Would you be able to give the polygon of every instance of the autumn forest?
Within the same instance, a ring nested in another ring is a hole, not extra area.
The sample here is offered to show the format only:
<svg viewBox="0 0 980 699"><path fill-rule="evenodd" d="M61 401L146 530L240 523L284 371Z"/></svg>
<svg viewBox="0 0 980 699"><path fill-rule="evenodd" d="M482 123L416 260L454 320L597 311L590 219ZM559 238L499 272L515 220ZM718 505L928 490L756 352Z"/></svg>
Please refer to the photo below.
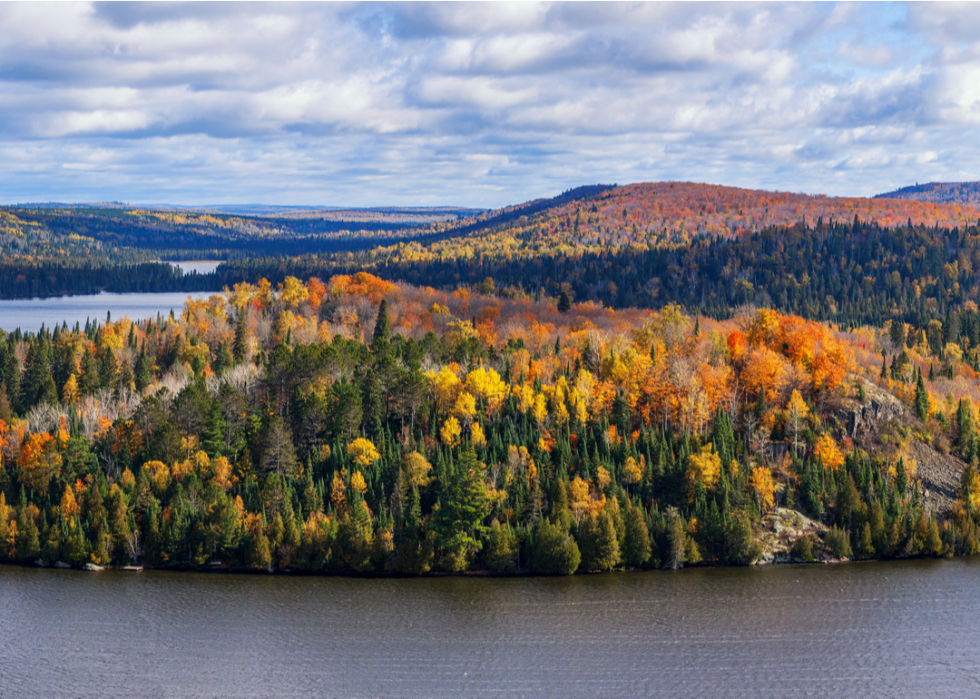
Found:
<svg viewBox="0 0 980 699"><path fill-rule="evenodd" d="M112 291L210 291L172 314L0 333L0 559L16 563L385 575L464 573L552 575L627 569L980 554L980 310L980 208L947 187L935 203L924 196L847 199L679 183L580 187L553 198L488 212L460 209L256 214L5 206L0 211L0 295L9 298ZM160 259L221 259L213 274L183 275Z"/></svg>

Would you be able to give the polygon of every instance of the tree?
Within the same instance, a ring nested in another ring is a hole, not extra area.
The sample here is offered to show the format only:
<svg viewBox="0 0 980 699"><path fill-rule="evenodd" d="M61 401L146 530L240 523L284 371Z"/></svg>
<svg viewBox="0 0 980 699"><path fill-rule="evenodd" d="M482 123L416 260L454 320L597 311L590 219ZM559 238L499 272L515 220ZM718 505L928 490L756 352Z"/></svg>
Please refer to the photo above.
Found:
<svg viewBox="0 0 980 699"><path fill-rule="evenodd" d="M581 554L580 566L583 570L598 571L605 571L610 570L618 564L620 559L620 550L615 529L611 517L607 511L603 510L596 514L591 514L584 519L578 530L578 541Z"/></svg>
<svg viewBox="0 0 980 699"><path fill-rule="evenodd" d="M914 408L917 416L923 421L927 419L929 412L929 398L924 383L921 371L920 369L918 375L914 400Z"/></svg>
<svg viewBox="0 0 980 699"><path fill-rule="evenodd" d="M290 432L284 420L277 415L273 415L270 419L264 442L261 463L263 470L272 471L279 475L294 476L298 468L298 463Z"/></svg>
<svg viewBox="0 0 980 699"><path fill-rule="evenodd" d="M563 289L560 295L557 306L557 310L563 314L568 313L571 309L571 300L567 292Z"/></svg>
<svg viewBox="0 0 980 699"><path fill-rule="evenodd" d="M484 561L490 571L496 573L507 573L516 571L518 550L518 543L513 531L508 524L501 525L495 519L491 524L484 547L483 554Z"/></svg>
<svg viewBox="0 0 980 699"><path fill-rule="evenodd" d="M771 510L774 504L774 495L776 488L770 469L764 465L753 468L750 478L750 486L755 493L759 504L760 510L763 514Z"/></svg>
<svg viewBox="0 0 980 699"><path fill-rule="evenodd" d="M798 390L794 389L787 407L788 424L793 437L794 453L798 454L799 446L799 436L802 430L801 424L805 421L809 414L809 408L804 400Z"/></svg>
<svg viewBox="0 0 980 699"><path fill-rule="evenodd" d="M392 332L391 322L389 316L387 299L382 299L379 306L372 337L372 347L376 350L382 347L382 343L390 341Z"/></svg>
<svg viewBox="0 0 980 699"><path fill-rule="evenodd" d="M721 470L721 461L712 444L708 444L701 448L700 453L692 454L688 457L686 476L689 498L693 499L695 490L698 485L703 486L705 490L712 490L720 478Z"/></svg>
<svg viewBox="0 0 980 699"><path fill-rule="evenodd" d="M438 508L433 513L430 526L436 535L436 543L444 551L443 564L448 570L457 571L465 570L473 554L482 548L481 538L488 528L482 523L490 511L487 488L484 479L484 466L471 450L466 450L460 456L454 472L448 479L443 489Z"/></svg>
<svg viewBox="0 0 980 699"><path fill-rule="evenodd" d="M626 510L624 520L625 528L622 546L622 560L625 565L632 567L639 567L645 565L650 558L652 553L651 541L649 531L642 510L633 503L629 503Z"/></svg>
<svg viewBox="0 0 980 699"><path fill-rule="evenodd" d="M348 453L356 464L364 468L368 468L381 458L380 454L374 444L369 440L362 438L357 438L350 443L347 448Z"/></svg>
<svg viewBox="0 0 980 699"><path fill-rule="evenodd" d="M62 457L58 450L54 438L46 432L29 434L22 443L17 460L21 472L19 481L34 490L44 492L52 478L56 477L60 472L62 461Z"/></svg>
<svg viewBox="0 0 980 699"><path fill-rule="evenodd" d="M538 523L532 548L530 566L533 572L544 575L570 575L578 569L581 561L581 555L575 539L559 525L553 524L543 517Z"/></svg>
<svg viewBox="0 0 980 699"><path fill-rule="evenodd" d="M816 441L813 447L814 457L820 460L828 470L837 470L844 464L845 458L835 440L828 434L824 432Z"/></svg>

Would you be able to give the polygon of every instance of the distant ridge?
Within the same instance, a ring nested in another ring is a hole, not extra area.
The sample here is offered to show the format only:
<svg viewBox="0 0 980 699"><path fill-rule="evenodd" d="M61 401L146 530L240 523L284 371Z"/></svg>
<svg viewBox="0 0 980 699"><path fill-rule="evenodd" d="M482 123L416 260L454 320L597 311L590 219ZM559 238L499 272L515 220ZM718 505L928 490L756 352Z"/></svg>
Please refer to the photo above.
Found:
<svg viewBox="0 0 980 699"><path fill-rule="evenodd" d="M918 184L901 188L887 193L877 195L873 198L905 199L935 203L944 203L980 205L980 182L941 183L937 182Z"/></svg>

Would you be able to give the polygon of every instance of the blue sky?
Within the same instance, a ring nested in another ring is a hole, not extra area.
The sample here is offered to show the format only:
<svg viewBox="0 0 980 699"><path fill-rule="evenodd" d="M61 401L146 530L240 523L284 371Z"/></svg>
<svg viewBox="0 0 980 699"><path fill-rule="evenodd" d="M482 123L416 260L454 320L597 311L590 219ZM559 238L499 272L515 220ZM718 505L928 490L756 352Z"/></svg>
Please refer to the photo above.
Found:
<svg viewBox="0 0 980 699"><path fill-rule="evenodd" d="M0 201L115 201L182 204L250 203L348 206L444 204L495 207L553 194L581 184L684 180L812 193L871 195L915 182L980 180L980 4L587 4L124 4L0 4Z"/></svg>

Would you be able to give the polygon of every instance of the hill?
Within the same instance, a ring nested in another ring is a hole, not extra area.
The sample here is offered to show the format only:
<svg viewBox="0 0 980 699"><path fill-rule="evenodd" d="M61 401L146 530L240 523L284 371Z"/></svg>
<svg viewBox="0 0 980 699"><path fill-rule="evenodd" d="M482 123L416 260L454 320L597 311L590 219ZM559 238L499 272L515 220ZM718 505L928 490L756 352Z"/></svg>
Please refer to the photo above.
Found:
<svg viewBox="0 0 980 699"><path fill-rule="evenodd" d="M935 182L904 187L887 193L876 195L875 199L901 199L946 204L963 204L973 206L980 206L980 182L939 183Z"/></svg>
<svg viewBox="0 0 980 699"><path fill-rule="evenodd" d="M917 225L950 227L975 223L980 215L980 202L966 209L910 199L899 202L876 198L839 197L759 190L686 182L659 182L634 184L604 189L592 195L531 211L514 210L505 218L491 214L485 217L482 226L464 225L462 233L483 232L501 224L536 225L548 233L560 234L564 241L587 244L601 239L620 244L638 243L655 244L685 242L693 237L738 234L778 226L791 226L801 221L851 221L856 217L863 221L873 221L886 228L904 225L910 220Z"/></svg>

